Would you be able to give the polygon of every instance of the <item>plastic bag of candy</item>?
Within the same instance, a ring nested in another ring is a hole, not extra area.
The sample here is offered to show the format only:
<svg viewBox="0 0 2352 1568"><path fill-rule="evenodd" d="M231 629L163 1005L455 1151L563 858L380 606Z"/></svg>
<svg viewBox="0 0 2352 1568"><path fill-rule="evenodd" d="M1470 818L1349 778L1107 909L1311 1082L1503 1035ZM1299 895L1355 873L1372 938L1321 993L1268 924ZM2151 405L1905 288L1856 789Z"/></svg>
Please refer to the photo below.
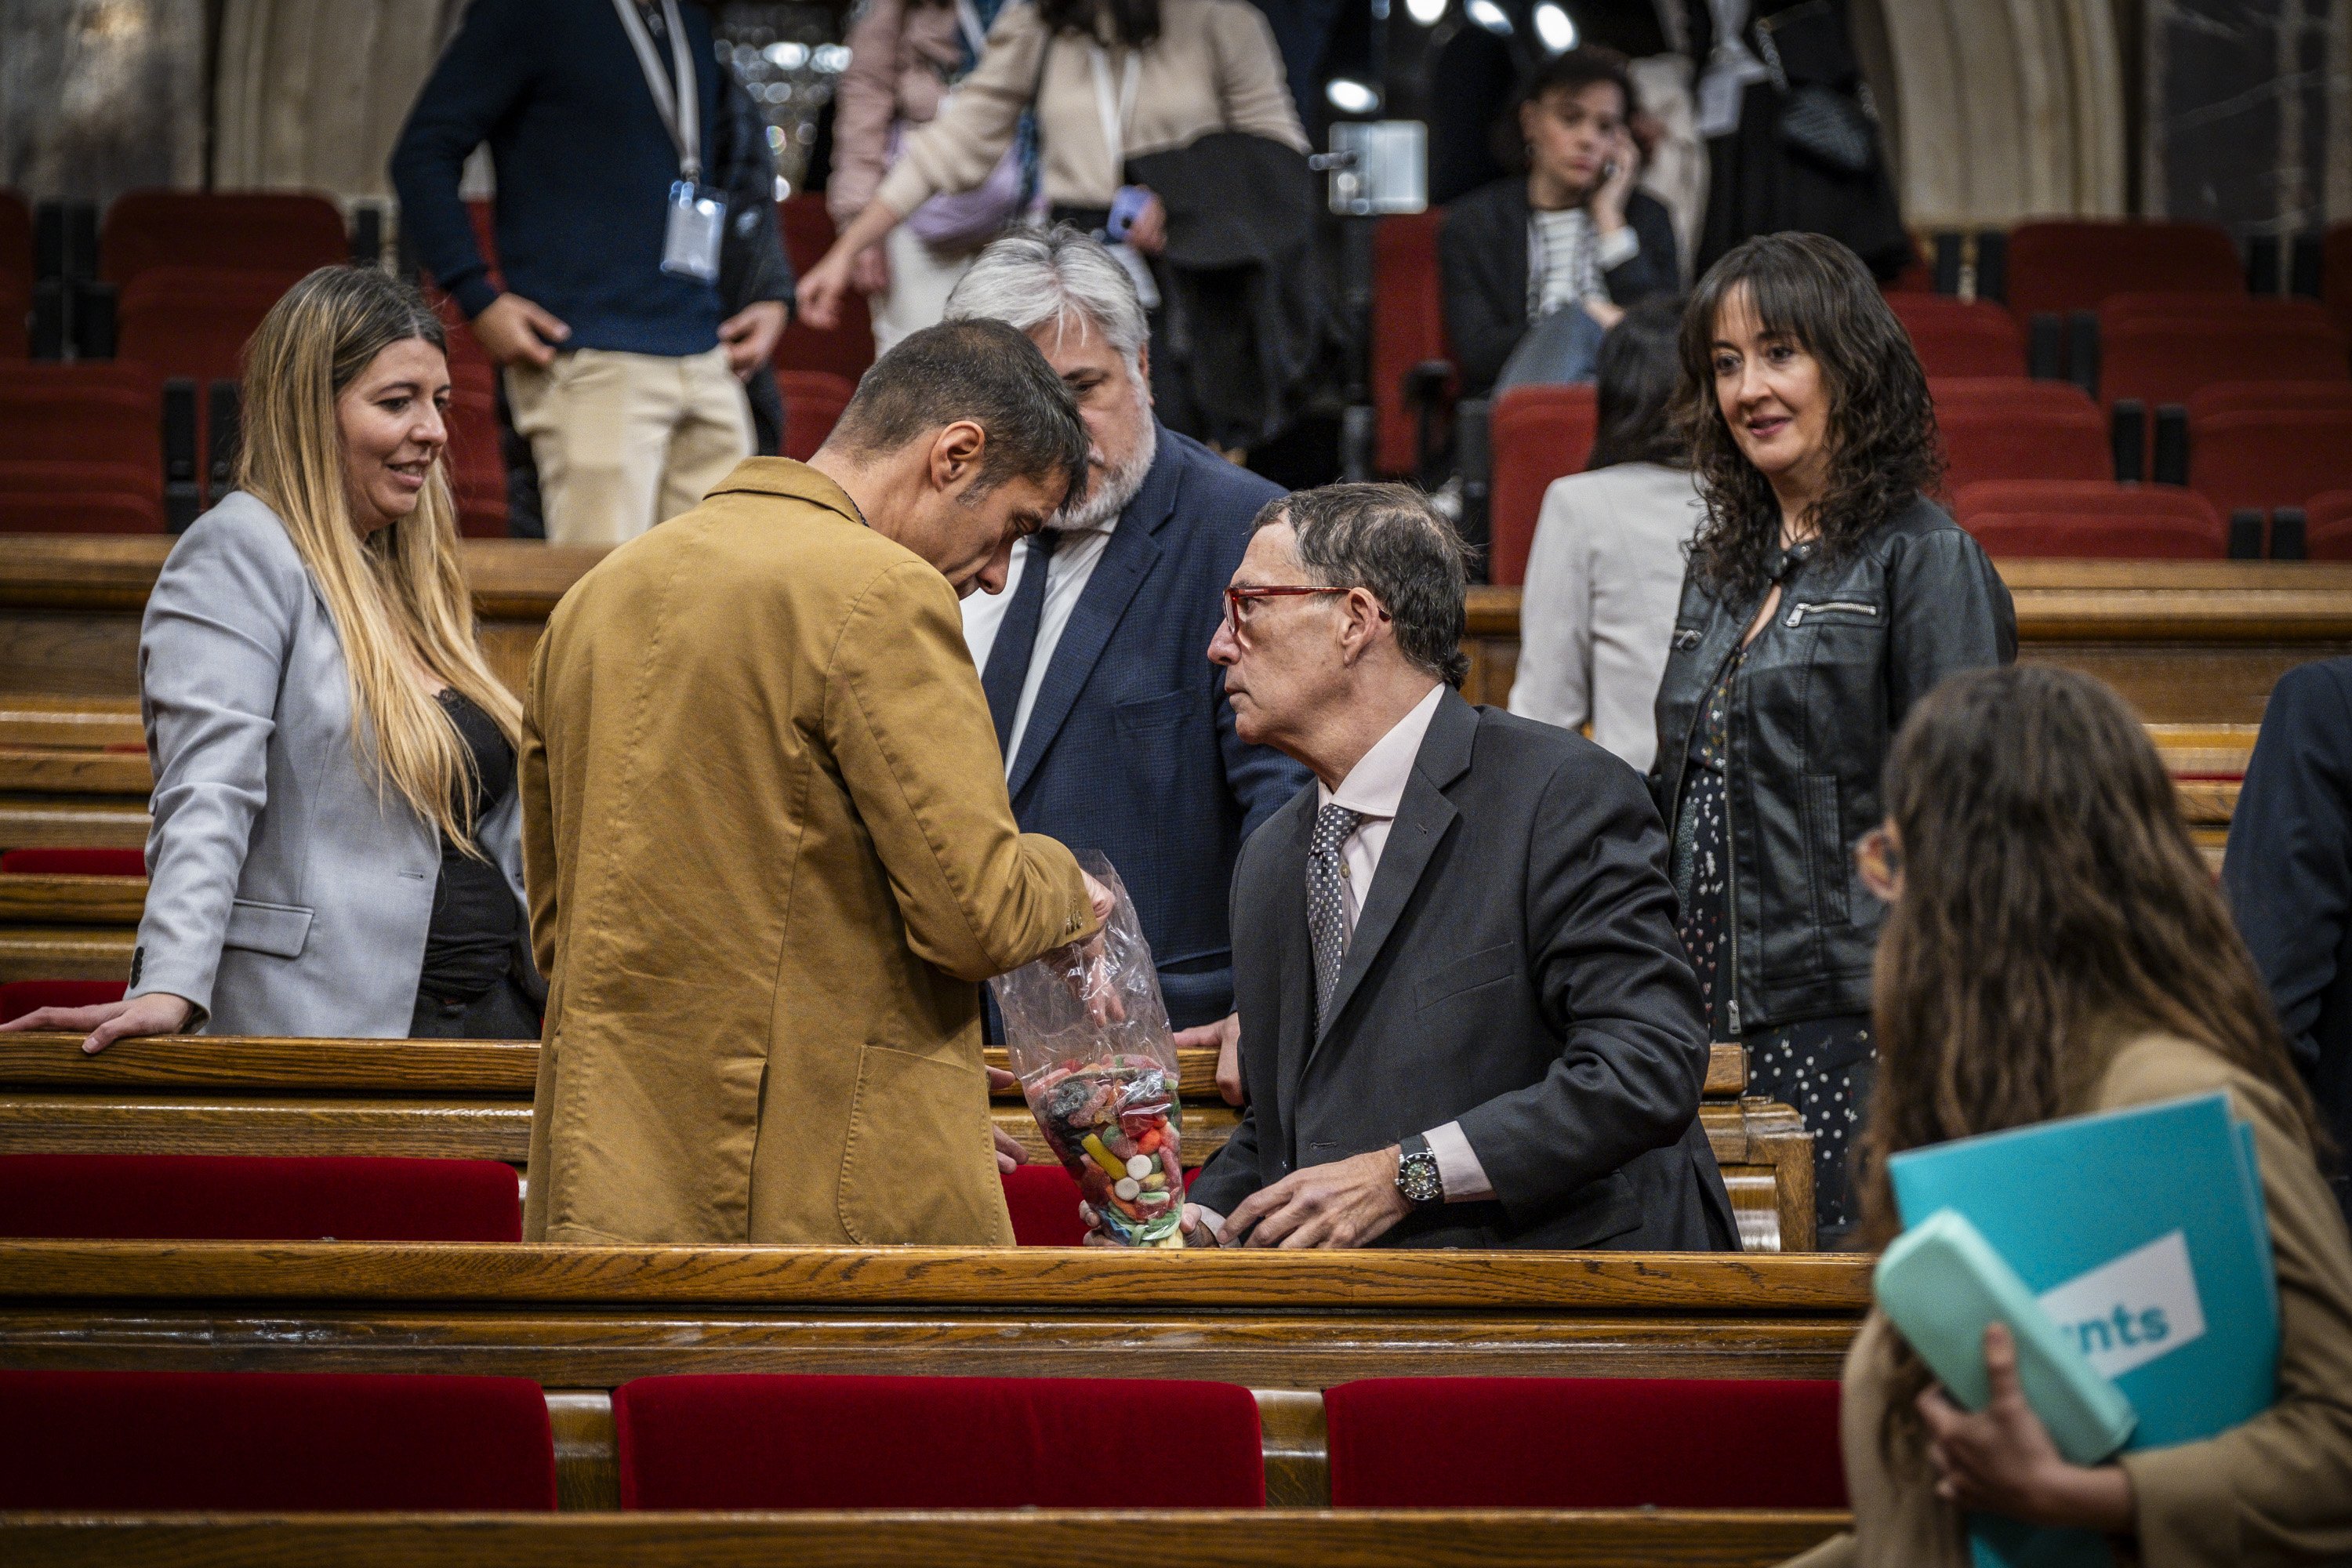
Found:
<svg viewBox="0 0 2352 1568"><path fill-rule="evenodd" d="M1118 896L1097 952L1068 946L990 982L1003 1022L1011 1064L1048 1145L1077 1182L1100 1234L1118 1244L1180 1247L1183 1201L1178 1058L1151 956L1129 898L1105 858L1092 852L1080 858L1087 869Z"/></svg>

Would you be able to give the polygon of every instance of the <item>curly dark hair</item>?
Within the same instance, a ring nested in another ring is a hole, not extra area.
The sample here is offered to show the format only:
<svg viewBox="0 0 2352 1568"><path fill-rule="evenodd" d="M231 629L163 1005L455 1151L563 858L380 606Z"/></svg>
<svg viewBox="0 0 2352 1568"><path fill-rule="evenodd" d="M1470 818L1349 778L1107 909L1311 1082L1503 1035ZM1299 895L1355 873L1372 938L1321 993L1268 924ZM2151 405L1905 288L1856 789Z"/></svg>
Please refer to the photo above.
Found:
<svg viewBox="0 0 2352 1568"><path fill-rule="evenodd" d="M1811 514L1825 557L1832 562L1850 552L1919 494L1941 487L1942 454L1928 384L1907 334L1862 260L1843 244L1823 236L1790 232L1756 237L1733 248L1707 271L1692 298L1682 321L1680 418L1707 512L1692 545L1692 566L1716 597L1733 602L1761 592L1780 535L1781 509L1769 480L1739 449L1715 392L1714 349L1719 315L1735 294L1741 294L1765 331L1792 342L1818 360L1829 399L1829 478Z"/></svg>

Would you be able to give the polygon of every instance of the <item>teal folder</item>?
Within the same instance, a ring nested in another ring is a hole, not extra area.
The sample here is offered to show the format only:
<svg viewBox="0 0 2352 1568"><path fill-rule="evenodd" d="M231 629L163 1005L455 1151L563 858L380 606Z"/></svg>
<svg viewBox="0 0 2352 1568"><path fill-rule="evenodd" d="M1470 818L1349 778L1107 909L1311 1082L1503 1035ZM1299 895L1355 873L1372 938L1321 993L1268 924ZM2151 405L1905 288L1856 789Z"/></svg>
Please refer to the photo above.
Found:
<svg viewBox="0 0 2352 1568"><path fill-rule="evenodd" d="M2127 1449L2160 1447L2212 1436L2248 1420L2274 1403L2279 1330L2275 1277L2251 1130L2235 1120L2221 1093L2042 1124L1907 1152L1888 1161L1898 1212L1907 1226L1948 1208L1963 1216L2033 1294L2053 1321L2138 1414ZM2084 1533L2037 1531L1982 1516L1970 1522L1975 1557L1985 1567L2106 1562L2105 1544Z"/></svg>

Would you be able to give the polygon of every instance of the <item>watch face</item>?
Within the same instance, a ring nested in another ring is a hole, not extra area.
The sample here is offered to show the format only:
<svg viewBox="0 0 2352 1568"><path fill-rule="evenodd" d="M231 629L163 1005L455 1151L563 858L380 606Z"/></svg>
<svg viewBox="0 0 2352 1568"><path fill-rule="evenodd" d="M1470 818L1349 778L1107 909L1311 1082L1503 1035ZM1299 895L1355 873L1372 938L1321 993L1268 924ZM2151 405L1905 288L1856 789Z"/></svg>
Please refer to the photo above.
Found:
<svg viewBox="0 0 2352 1568"><path fill-rule="evenodd" d="M1409 1201L1418 1204L1433 1202L1442 1196L1442 1185L1433 1155L1417 1154L1402 1163L1399 1181L1400 1189Z"/></svg>

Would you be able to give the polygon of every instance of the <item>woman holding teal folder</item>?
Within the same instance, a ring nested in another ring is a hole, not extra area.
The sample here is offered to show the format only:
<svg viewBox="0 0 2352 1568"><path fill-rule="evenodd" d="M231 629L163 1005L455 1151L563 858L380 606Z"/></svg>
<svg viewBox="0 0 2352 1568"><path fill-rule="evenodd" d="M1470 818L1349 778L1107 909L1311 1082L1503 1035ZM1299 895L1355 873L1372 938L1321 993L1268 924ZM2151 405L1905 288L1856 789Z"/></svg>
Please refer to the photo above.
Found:
<svg viewBox="0 0 2352 1568"><path fill-rule="evenodd" d="M2109 1533L2147 1565L2323 1563L2352 1552L2352 1241L2315 1162L2324 1143L2311 1102L2291 1066L2266 994L2178 811L2170 781L2137 720L2106 687L2080 674L2030 666L1956 677L1918 705L1895 740L1885 779L1887 820L1856 852L1864 877L1892 907L1877 953L1874 1007L1880 1068L1860 1174L1866 1240L1884 1245L1898 1229L1885 1157L1955 1138L2221 1090L2253 1129L2280 1297L2277 1401L2255 1419L2209 1440L2128 1452L2098 1467L2068 1465L2016 1387L2013 1351L1999 1328L1986 1336L1994 1397L1974 1415L1956 1408L1878 1312L1867 1320L1844 1365L1842 1433L1856 1529L1798 1560L1805 1568L1956 1568L1969 1561L1961 1521L1967 1511Z"/></svg>

